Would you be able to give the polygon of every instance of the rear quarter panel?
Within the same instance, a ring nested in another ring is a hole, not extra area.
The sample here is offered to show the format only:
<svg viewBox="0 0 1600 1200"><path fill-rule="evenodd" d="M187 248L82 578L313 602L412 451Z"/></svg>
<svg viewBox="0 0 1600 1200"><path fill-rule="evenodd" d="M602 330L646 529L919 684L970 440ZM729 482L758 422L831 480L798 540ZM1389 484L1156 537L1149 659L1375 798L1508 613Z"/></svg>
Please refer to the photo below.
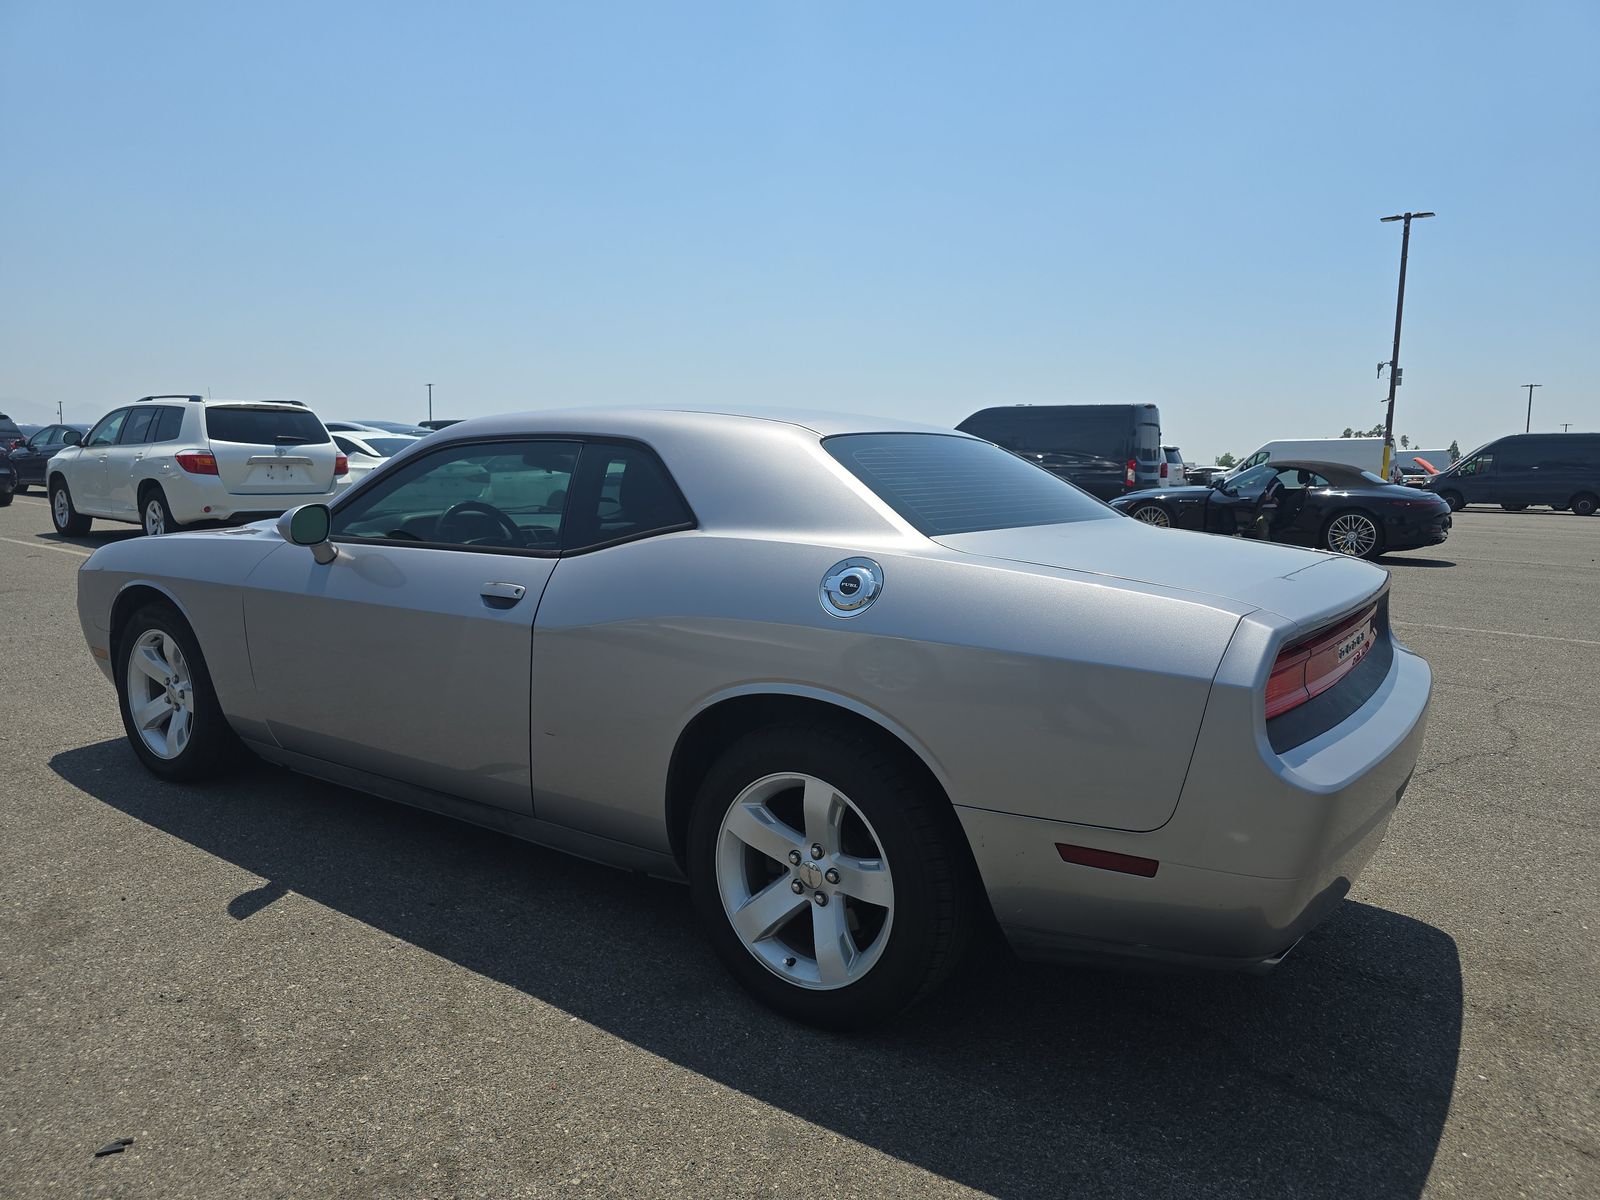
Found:
<svg viewBox="0 0 1600 1200"><path fill-rule="evenodd" d="M928 764L957 804L1135 830L1159 827L1176 806L1215 671L1242 612L1226 602L1060 570L974 561L970 556L897 545L834 545L688 533L657 538L560 561L540 606L534 639L533 768L537 816L665 850L664 784L676 739L695 714L731 695L772 692L820 697L870 717L903 738ZM818 584L834 562L862 553L878 559L885 572L884 592L866 612L844 621L825 614L818 603Z"/></svg>

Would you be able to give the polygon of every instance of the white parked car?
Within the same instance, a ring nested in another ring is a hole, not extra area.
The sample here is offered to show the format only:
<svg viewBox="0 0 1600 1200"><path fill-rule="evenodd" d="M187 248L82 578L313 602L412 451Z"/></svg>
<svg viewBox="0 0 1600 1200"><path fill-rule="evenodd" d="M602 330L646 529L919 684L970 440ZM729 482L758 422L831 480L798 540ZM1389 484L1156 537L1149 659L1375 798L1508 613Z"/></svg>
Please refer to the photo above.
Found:
<svg viewBox="0 0 1600 1200"><path fill-rule="evenodd" d="M330 500L347 482L348 463L317 416L298 401L211 401L199 396L149 396L103 416L78 446L67 447L50 458L46 483L55 527L63 535L82 536L95 518L140 524L148 535L165 533L199 521L245 521L274 516L302 504Z"/></svg>
<svg viewBox="0 0 1600 1200"><path fill-rule="evenodd" d="M1253 453L1237 463L1230 471L1230 478L1266 461L1306 460L1337 463L1382 476L1384 443L1383 437L1352 437L1269 441Z"/></svg>
<svg viewBox="0 0 1600 1200"><path fill-rule="evenodd" d="M414 436L391 434L378 430L353 428L341 423L330 426L336 447L347 455L349 481L354 484L374 468L421 439Z"/></svg>

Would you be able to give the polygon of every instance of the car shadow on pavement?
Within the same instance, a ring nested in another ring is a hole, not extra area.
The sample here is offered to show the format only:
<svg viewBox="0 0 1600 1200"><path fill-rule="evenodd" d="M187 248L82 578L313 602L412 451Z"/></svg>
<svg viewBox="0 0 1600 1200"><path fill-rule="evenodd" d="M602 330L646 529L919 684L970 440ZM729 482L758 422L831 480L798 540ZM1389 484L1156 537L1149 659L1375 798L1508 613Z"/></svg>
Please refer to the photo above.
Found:
<svg viewBox="0 0 1600 1200"><path fill-rule="evenodd" d="M216 908L219 931L292 891L488 978L509 985L685 1068L935 1174L997 1196L1419 1196L1440 1140L1457 1066L1462 1016L1461 972L1454 940L1433 927L1381 909L1348 901L1270 977L1189 976L1021 967L996 947L944 992L882 1029L847 1038L798 1027L754 1004L727 977L694 926L687 892L677 885L623 873L255 763L205 789L164 784L142 771L119 739L61 753L50 764L64 780L108 805L269 881Z"/></svg>
<svg viewBox="0 0 1600 1200"><path fill-rule="evenodd" d="M1380 556L1376 564L1388 568L1397 567L1444 568L1453 567L1457 565L1454 561L1441 559L1407 557L1396 553L1396 555Z"/></svg>

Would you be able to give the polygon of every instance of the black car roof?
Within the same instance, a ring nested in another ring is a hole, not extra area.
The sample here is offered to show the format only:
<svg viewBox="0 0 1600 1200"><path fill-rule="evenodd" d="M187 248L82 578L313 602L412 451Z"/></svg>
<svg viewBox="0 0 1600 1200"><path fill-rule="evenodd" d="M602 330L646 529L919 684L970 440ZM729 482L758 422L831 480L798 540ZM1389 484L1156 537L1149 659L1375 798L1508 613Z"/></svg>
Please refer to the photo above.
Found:
<svg viewBox="0 0 1600 1200"><path fill-rule="evenodd" d="M1269 460L1268 465L1278 469L1299 469L1308 470L1325 477L1332 483L1341 485L1358 483L1374 486L1363 470L1348 464L1313 460Z"/></svg>

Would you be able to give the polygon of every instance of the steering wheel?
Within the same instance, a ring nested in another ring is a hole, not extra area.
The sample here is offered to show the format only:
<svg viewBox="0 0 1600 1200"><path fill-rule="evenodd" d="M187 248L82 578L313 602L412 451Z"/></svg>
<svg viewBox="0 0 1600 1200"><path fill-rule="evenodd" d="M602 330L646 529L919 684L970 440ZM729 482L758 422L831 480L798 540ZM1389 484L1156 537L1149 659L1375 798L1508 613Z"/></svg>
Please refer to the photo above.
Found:
<svg viewBox="0 0 1600 1200"><path fill-rule="evenodd" d="M478 501L464 501L454 505L444 512L438 520L436 531L439 540L453 540L446 535L454 532L452 527L462 515L474 514L486 517L497 524L513 545L523 545L522 531L507 514L491 505Z"/></svg>

